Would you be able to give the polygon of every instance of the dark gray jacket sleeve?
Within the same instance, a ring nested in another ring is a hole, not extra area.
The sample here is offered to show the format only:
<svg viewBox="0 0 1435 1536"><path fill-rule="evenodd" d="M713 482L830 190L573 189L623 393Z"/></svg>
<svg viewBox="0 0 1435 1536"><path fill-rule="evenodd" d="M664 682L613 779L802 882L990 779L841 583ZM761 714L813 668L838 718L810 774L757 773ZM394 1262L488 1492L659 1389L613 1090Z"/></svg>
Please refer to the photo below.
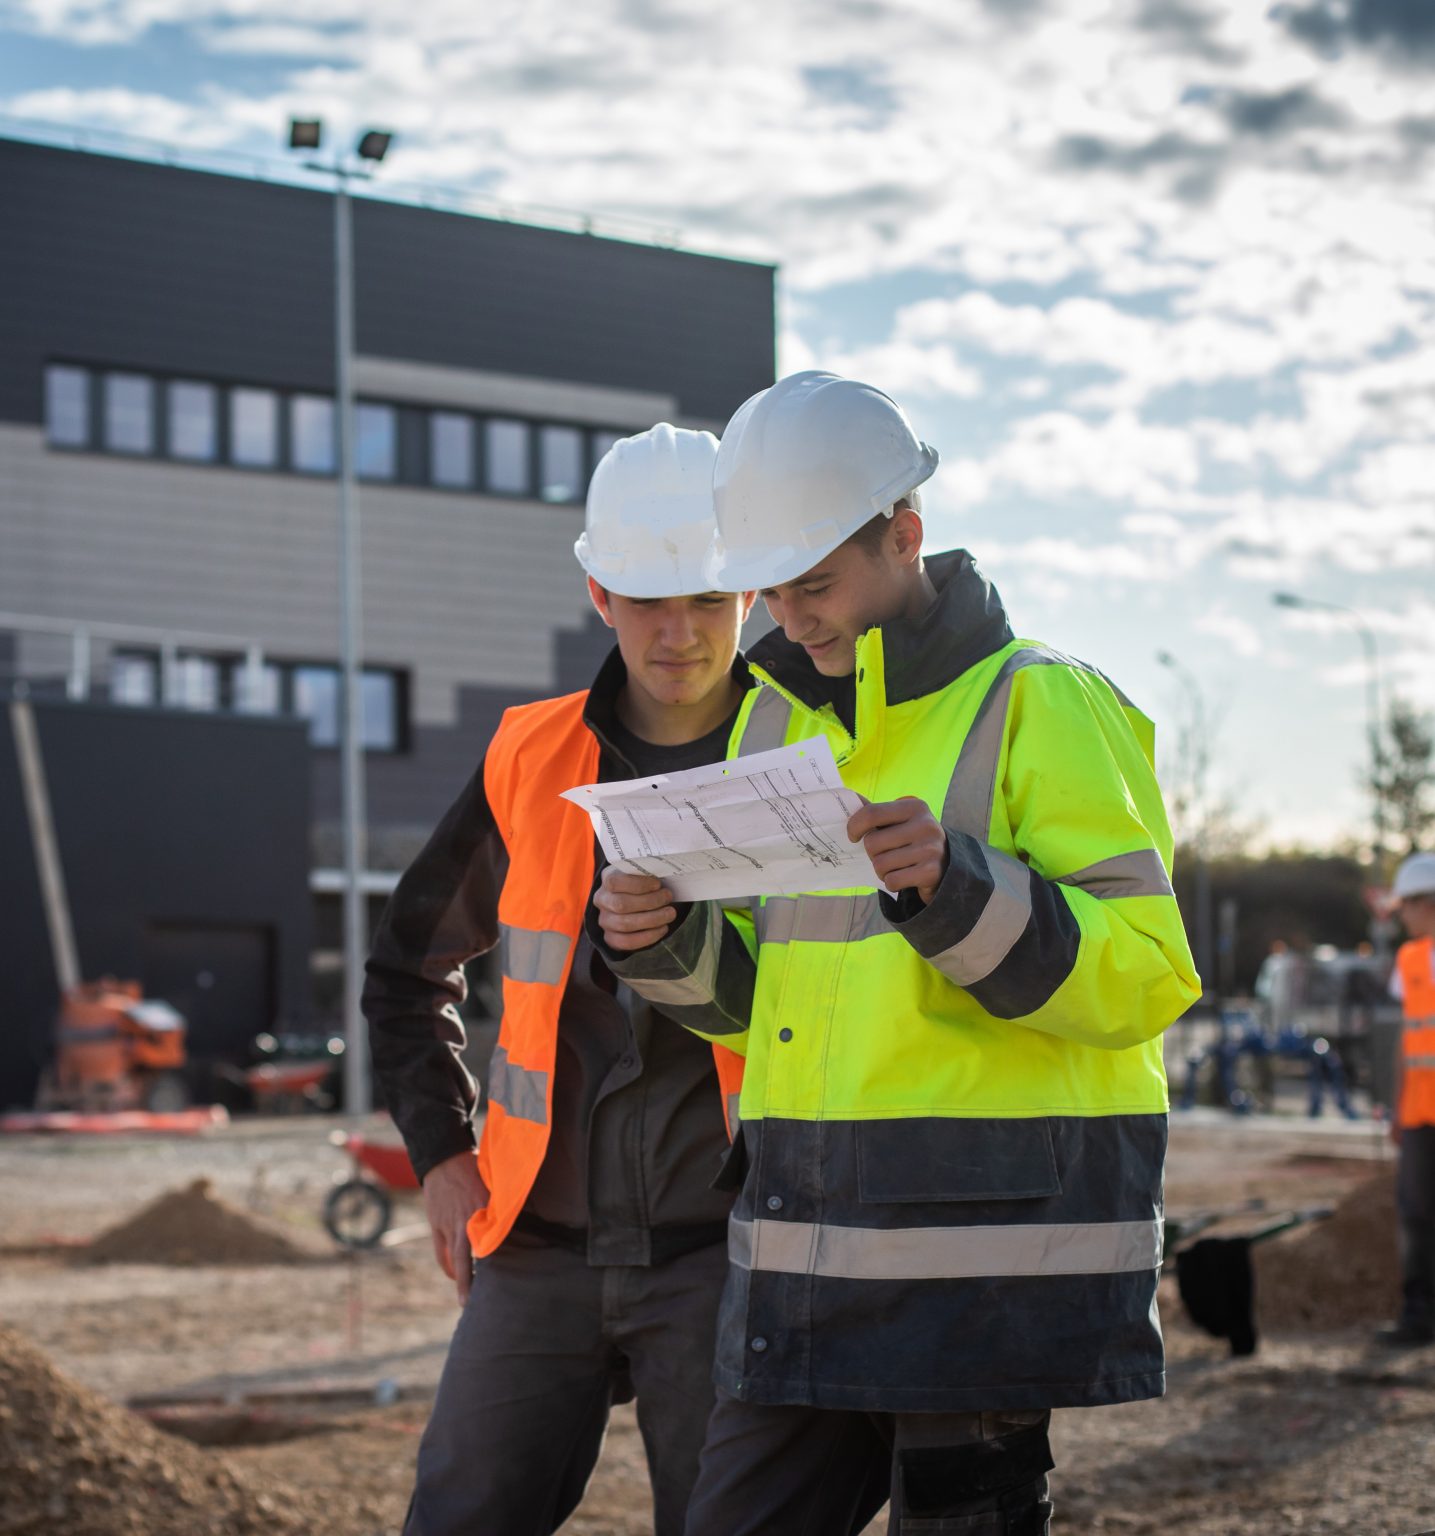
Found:
<svg viewBox="0 0 1435 1536"><path fill-rule="evenodd" d="M607 947L595 909L590 906L586 923L588 937L612 973L657 1010L694 1033L742 1052L751 1019L756 970L755 960L736 925L725 917L724 910L718 902L700 902L678 909L678 919L662 940L644 950L619 952Z"/></svg>
<svg viewBox="0 0 1435 1536"><path fill-rule="evenodd" d="M482 764L400 881L385 910L372 943L362 1001L377 1082L421 1180L433 1166L476 1145L472 1119L477 1100L476 1086L460 1057L467 1038L457 1009L468 993L462 966L499 942L497 907L507 856L486 799Z"/></svg>

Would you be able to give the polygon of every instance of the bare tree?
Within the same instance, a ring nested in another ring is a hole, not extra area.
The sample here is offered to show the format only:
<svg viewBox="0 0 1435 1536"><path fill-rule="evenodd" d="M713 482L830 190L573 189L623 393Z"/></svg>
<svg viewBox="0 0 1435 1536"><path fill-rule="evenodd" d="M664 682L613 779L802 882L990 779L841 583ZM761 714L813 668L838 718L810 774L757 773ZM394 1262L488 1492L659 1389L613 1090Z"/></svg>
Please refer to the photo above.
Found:
<svg viewBox="0 0 1435 1536"><path fill-rule="evenodd" d="M1386 827L1397 842L1403 842L1407 853L1426 847L1435 824L1435 718L1419 713L1408 700L1394 698L1375 746L1373 768L1365 783L1380 805Z"/></svg>

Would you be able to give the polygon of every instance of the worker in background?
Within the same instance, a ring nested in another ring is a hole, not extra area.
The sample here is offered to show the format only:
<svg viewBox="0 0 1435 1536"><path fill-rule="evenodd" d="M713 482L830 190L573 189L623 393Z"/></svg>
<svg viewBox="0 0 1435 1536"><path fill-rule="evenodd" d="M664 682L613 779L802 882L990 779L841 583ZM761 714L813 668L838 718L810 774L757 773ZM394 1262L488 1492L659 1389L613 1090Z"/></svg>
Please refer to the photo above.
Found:
<svg viewBox="0 0 1435 1536"><path fill-rule="evenodd" d="M1155 1315L1168 1100L1159 1035L1201 992L1169 880L1172 839L1152 769L1152 726L1094 669L1013 633L998 596L964 551L923 559L919 491L938 461L888 396L855 381L807 371L750 399L727 426L715 469L716 540L709 579L722 590L759 587L777 627L748 657L761 686L743 703L733 750L752 751L825 734L848 784L868 801L849 821L886 889L768 898L721 924L705 903L679 909L654 878L605 871L592 927L633 989L685 1004L667 1011L700 1035L746 1053L740 1126L727 1174L738 1187L716 1354L718 1392L687 1536L769 1536L845 1530L892 1497L892 1531L987 1530L1034 1536L1048 1529L1049 1410L1154 1397L1164 1390L1163 1347Z"/></svg>
<svg viewBox="0 0 1435 1536"><path fill-rule="evenodd" d="M1398 1320L1379 1329L1377 1339L1392 1346L1418 1346L1435 1342L1435 853L1416 853L1407 858L1396 873L1392 894L1408 939L1397 952L1389 990L1402 1004L1405 1022L1396 1064L1392 1136L1398 1145L1397 1201L1403 1303Z"/></svg>
<svg viewBox="0 0 1435 1536"><path fill-rule="evenodd" d="M703 563L711 533L712 435L663 425L616 443L594 471L578 553L592 601L618 641L589 690L507 710L478 770L395 890L375 937L364 995L376 1074L419 1177L438 1260L464 1304L422 1443L405 1536L549 1536L577 1506L602 1446L611 1402L635 1399L652 1482L657 1536L680 1533L712 1400L711 1355L730 1196L709 1187L729 1144L724 1115L740 1084L741 1058L653 1019L651 1008L617 982L582 934L596 870L591 819L559 796L573 785L676 770L722 758L749 678L736 646L753 597L708 592ZM461 1060L465 962L501 944L504 1014L488 1077L488 1113L475 1156L475 1087Z"/></svg>

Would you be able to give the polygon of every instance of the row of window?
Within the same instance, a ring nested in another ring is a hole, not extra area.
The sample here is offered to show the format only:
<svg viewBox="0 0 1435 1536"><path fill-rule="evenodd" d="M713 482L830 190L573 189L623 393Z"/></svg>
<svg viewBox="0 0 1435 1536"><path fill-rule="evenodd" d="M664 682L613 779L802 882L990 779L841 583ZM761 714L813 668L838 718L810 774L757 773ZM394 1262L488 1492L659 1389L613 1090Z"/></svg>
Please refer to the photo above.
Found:
<svg viewBox="0 0 1435 1536"><path fill-rule="evenodd" d="M45 370L45 419L48 442L58 448L93 449L125 455L319 475L337 473L336 407L331 396L74 366L54 363ZM564 504L582 501L594 465L623 432L360 399L355 406L353 462L360 479L472 491Z"/></svg>
<svg viewBox="0 0 1435 1536"><path fill-rule="evenodd" d="M209 711L233 710L251 714L296 716L308 721L310 743L319 748L339 745L342 674L336 665L267 661L255 668L242 657L185 652L172 659L166 675L160 655L152 650L126 649L112 652L109 664L109 695L114 703L144 706L164 702L175 707ZM365 668L361 675L363 746L371 752L394 753L406 748L406 705L403 673L389 669Z"/></svg>

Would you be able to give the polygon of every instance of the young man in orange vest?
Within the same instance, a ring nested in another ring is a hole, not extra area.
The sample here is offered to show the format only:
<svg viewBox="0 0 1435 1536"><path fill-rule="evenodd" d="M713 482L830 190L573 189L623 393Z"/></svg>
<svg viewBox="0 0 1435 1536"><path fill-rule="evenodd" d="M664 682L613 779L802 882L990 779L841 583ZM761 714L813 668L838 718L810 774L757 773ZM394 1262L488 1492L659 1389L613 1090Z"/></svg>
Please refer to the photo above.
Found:
<svg viewBox="0 0 1435 1536"><path fill-rule="evenodd" d="M582 932L597 862L589 816L559 796L574 785L677 770L721 759L749 678L736 646L753 597L706 590L715 438L664 424L615 444L594 473L578 555L593 603L618 642L588 691L507 710L476 774L397 887L374 941L364 998L376 1074L419 1176L438 1259L464 1305L422 1443L405 1536L549 1536L578 1505L603 1441L611 1402L635 1398L652 1481L656 1536L680 1533L713 1398L711 1358L731 1196L709 1187L729 1144L725 1116L740 1087L741 1059L661 1020L611 974ZM504 1011L488 1078L487 1118L475 1153L475 1088L461 1061L464 962L501 944Z"/></svg>
<svg viewBox="0 0 1435 1536"><path fill-rule="evenodd" d="M1418 1346L1435 1342L1435 853L1419 853L1405 859L1396 875L1393 892L1409 940L1398 950L1390 990L1402 1003L1406 1023L1396 1061L1395 1113L1391 1131L1400 1148L1397 1193L1402 1281L1402 1310L1398 1320L1379 1329L1377 1339L1392 1346Z"/></svg>

